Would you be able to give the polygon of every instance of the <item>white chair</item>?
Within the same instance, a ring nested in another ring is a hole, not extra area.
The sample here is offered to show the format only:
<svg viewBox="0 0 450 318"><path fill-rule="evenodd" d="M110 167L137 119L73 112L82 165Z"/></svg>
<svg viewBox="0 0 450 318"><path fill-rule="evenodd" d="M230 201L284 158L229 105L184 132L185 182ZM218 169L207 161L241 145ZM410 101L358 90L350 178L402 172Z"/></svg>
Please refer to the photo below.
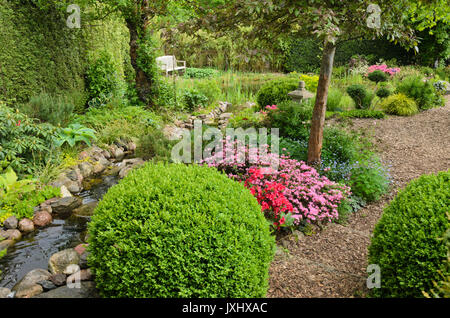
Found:
<svg viewBox="0 0 450 318"><path fill-rule="evenodd" d="M156 60L157 64L160 69L166 72L166 76L168 76L170 72L184 70L186 69L186 61L177 61L175 57L176 56L164 56L156 58ZM183 66L178 66L178 63L183 63Z"/></svg>

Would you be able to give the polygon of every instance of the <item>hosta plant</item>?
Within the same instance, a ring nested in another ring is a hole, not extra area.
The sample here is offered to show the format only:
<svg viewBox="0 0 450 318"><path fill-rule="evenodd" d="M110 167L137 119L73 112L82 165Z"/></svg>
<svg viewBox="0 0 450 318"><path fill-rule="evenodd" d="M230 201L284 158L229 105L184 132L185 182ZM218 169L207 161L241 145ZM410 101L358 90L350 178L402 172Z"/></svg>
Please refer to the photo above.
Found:
<svg viewBox="0 0 450 318"><path fill-rule="evenodd" d="M92 141L97 139L96 138L94 129L87 128L77 123L72 124L66 128L62 129L59 133L59 135L56 139L55 144L60 147L66 143L71 147L73 147L79 142L83 142L90 146Z"/></svg>

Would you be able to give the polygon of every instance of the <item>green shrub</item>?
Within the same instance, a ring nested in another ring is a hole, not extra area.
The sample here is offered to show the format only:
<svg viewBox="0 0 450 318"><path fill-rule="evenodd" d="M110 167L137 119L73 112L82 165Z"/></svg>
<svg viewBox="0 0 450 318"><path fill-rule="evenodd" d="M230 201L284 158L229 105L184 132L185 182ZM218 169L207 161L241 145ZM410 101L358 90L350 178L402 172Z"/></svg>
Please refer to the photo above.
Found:
<svg viewBox="0 0 450 318"><path fill-rule="evenodd" d="M308 130L308 122L312 119L313 108L311 103L304 102L300 104L292 101L286 101L279 103L277 110L273 110L269 111L268 116L269 122L271 127L280 129L280 136L290 137L293 139L297 139L299 135L304 136L304 130Z"/></svg>
<svg viewBox="0 0 450 318"><path fill-rule="evenodd" d="M425 297L431 298L430 294L435 298L450 298L450 271L445 276L442 272L438 271L439 276L441 276L442 280L438 282L433 281L433 284L436 289L430 290L428 294L426 291L422 291ZM445 235L441 238L446 245L447 249L447 260L444 262L449 270L450 268L450 226L444 234ZM447 218L450 223L450 213L447 213Z"/></svg>
<svg viewBox="0 0 450 318"><path fill-rule="evenodd" d="M257 201L245 187L211 168L178 164L148 164L142 168L133 171L117 185L111 188L97 207L89 225L89 263L95 274L96 285L103 297L163 298L168 297L265 297L268 287L268 271L274 250L274 237L270 236L269 226Z"/></svg>
<svg viewBox="0 0 450 318"><path fill-rule="evenodd" d="M419 112L416 102L412 99L408 98L405 94L396 94L390 96L381 102L381 106L386 113L395 115L406 116L413 115Z"/></svg>
<svg viewBox="0 0 450 318"><path fill-rule="evenodd" d="M57 154L53 144L53 140L57 135L57 128L48 123L38 124L32 119L18 111L14 111L0 102L0 165L5 162L13 168L18 174L32 173L35 165L49 161L51 157Z"/></svg>
<svg viewBox="0 0 450 318"><path fill-rule="evenodd" d="M289 78L287 79L279 79L271 81L263 85L257 94L257 102L259 106L263 109L268 105L276 105L284 101L290 100L288 93L294 90L298 87L299 81L296 79Z"/></svg>
<svg viewBox="0 0 450 318"><path fill-rule="evenodd" d="M238 128L236 127L246 128L255 127L255 128L264 126L264 121L265 117L259 112L252 107L253 108L246 108L230 118L230 123L233 127Z"/></svg>
<svg viewBox="0 0 450 318"><path fill-rule="evenodd" d="M218 75L219 72L217 70L208 68L186 68L184 75L185 78L195 78L197 79L210 78Z"/></svg>
<svg viewBox="0 0 450 318"><path fill-rule="evenodd" d="M136 152L136 156L147 160L153 159L155 161L160 161L169 162L171 155L171 147L174 143L167 139L162 131L158 129L151 129L148 133L144 135L139 139L138 146Z"/></svg>
<svg viewBox="0 0 450 318"><path fill-rule="evenodd" d="M389 88L385 87L381 87L376 91L376 95L380 98L385 98L389 97L392 93L392 92Z"/></svg>
<svg viewBox="0 0 450 318"><path fill-rule="evenodd" d="M381 288L372 289L373 296L380 297L423 297L422 291L430 290L433 286L432 282L440 280L439 271L447 276L449 272L445 262L447 255L447 248L441 238L450 225L449 221L446 216L450 202L450 170L433 175L425 175L411 182L405 189L401 190L395 198L385 210L381 219L375 228L369 251L369 264L378 264L381 269Z"/></svg>
<svg viewBox="0 0 450 318"><path fill-rule="evenodd" d="M353 84L347 88L347 92L350 97L352 98L355 103L355 107L358 109L367 109L370 107L372 100L374 96L373 93L369 92L364 85L360 84Z"/></svg>
<svg viewBox="0 0 450 318"><path fill-rule="evenodd" d="M18 219L25 218L32 218L34 213L34 208L48 199L60 196L60 189L49 186L44 186L40 185L34 180L28 179L18 180L18 177L12 168L8 167L4 173L0 173L0 216L15 215Z"/></svg>
<svg viewBox="0 0 450 318"><path fill-rule="evenodd" d="M398 84L397 88L397 92L405 95L410 98L414 99L418 106L420 110L430 109L434 107L443 105L443 99L438 95L436 90L430 81L423 81L420 76L409 76L404 79Z"/></svg>
<svg viewBox="0 0 450 318"><path fill-rule="evenodd" d="M208 99L205 95L201 93L196 89L188 89L184 91L183 95L183 99L185 107L185 109L189 111L193 111L195 108L202 107L206 107L208 104Z"/></svg>
<svg viewBox="0 0 450 318"><path fill-rule="evenodd" d="M88 68L86 72L86 87L89 94L89 99L95 99L100 97L104 97L107 101L111 98L116 94L120 86L120 79L116 68L113 62L112 56L108 52L102 51L98 59L92 64Z"/></svg>
<svg viewBox="0 0 450 318"><path fill-rule="evenodd" d="M435 70L436 74L437 75L441 78L440 79L448 81L450 80L450 65L449 65L445 67L440 67Z"/></svg>
<svg viewBox="0 0 450 318"><path fill-rule="evenodd" d="M378 84L380 82L385 82L388 80L388 76L385 72L378 70L376 70L368 74L368 79Z"/></svg>
<svg viewBox="0 0 450 318"><path fill-rule="evenodd" d="M373 155L371 158L362 160L356 164L354 166L351 171L350 179L348 183L352 190L352 194L358 197L364 198L368 202L376 201L380 199L382 195L386 193L389 187L389 178L387 173L378 158Z"/></svg>

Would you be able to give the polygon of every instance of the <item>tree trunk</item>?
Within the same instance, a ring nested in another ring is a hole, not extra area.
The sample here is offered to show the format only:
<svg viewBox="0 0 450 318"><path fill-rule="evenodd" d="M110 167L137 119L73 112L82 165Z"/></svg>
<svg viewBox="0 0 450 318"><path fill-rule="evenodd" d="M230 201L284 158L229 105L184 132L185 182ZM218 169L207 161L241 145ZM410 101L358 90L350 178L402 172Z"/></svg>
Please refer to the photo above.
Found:
<svg viewBox="0 0 450 318"><path fill-rule="evenodd" d="M145 33L145 26L141 28L143 30L139 33L138 28L134 21L127 20L127 26L129 30L130 34L130 56L131 64L135 72L135 79L136 87L139 99L147 105L150 105L152 100L151 91L152 93L152 81L143 70L139 67L137 62L138 58L139 39L140 33L142 37Z"/></svg>
<svg viewBox="0 0 450 318"><path fill-rule="evenodd" d="M321 152L323 139L323 130L325 121L326 107L329 87L331 79L334 57L336 49L336 45L326 40L324 47L319 80L314 109L312 118L310 136L308 146L308 164L316 166L320 163Z"/></svg>

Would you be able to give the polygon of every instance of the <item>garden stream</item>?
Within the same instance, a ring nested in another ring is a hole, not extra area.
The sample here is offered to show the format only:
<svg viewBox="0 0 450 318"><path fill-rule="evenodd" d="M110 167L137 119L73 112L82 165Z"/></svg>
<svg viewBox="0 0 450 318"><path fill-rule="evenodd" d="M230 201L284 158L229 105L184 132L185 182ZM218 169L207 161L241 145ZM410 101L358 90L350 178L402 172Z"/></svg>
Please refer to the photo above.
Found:
<svg viewBox="0 0 450 318"><path fill-rule="evenodd" d="M118 175L106 175L99 179L90 181L96 181L90 190L86 190L77 195L83 200L82 204L82 208L86 208L83 215L73 215L67 219L54 219L51 225L25 236L13 246L8 249L8 253L0 261L0 287L11 288L26 275L30 271L38 268L47 269L50 256L64 249L74 247L86 241L87 229L87 224L90 219L89 212L92 212L98 202L108 190L112 186L118 183Z"/></svg>

